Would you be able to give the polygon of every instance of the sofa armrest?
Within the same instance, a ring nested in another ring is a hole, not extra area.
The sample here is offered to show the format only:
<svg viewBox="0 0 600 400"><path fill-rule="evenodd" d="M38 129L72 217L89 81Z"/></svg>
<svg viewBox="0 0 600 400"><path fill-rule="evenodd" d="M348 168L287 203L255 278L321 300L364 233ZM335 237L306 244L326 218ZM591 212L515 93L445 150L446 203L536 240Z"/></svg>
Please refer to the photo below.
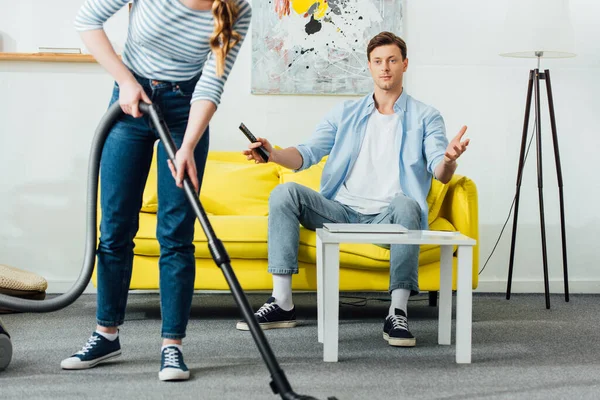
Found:
<svg viewBox="0 0 600 400"><path fill-rule="evenodd" d="M478 199L477 188L474 182L467 177L455 174L451 181L448 183L449 187L442 206L440 210L440 216L450 221L455 228L463 234L476 240L476 244L473 249L473 288L476 288L478 284L479 260L479 238L478 215Z"/></svg>

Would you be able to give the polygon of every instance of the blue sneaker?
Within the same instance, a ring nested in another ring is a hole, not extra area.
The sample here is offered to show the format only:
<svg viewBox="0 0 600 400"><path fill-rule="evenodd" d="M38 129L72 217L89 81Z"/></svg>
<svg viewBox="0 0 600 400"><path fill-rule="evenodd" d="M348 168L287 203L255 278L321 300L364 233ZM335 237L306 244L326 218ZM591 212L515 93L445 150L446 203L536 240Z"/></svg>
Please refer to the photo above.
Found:
<svg viewBox="0 0 600 400"><path fill-rule="evenodd" d="M388 315L385 320L383 331L383 338L387 341L389 345L399 347L414 347L416 344L416 339L410 331L408 325L406 313L402 309L395 308L395 315Z"/></svg>
<svg viewBox="0 0 600 400"><path fill-rule="evenodd" d="M121 355L121 350L118 336L113 342L96 333L95 331L80 351L74 354L61 362L61 368L67 370L76 370L92 368L101 363L117 357Z"/></svg>
<svg viewBox="0 0 600 400"><path fill-rule="evenodd" d="M260 326L263 330L279 328L291 328L296 326L297 322L296 318L295 307L288 311L282 310L275 302L275 297L270 297L265 304L258 309L254 314ZM246 321L240 321L235 325L238 330L248 331L250 329Z"/></svg>
<svg viewBox="0 0 600 400"><path fill-rule="evenodd" d="M159 373L159 380L166 381L186 380L190 378L190 373L184 362L183 355L178 347L171 345L163 348L161 356L161 367Z"/></svg>

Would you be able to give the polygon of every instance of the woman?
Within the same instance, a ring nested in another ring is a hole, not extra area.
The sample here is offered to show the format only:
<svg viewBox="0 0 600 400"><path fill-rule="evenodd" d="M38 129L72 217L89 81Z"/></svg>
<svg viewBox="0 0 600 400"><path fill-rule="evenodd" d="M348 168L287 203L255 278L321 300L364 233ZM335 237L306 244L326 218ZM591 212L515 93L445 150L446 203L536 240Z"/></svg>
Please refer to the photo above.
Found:
<svg viewBox="0 0 600 400"><path fill-rule="evenodd" d="M126 4L128 0L86 0L75 19L75 26L92 55L116 79L111 102L118 101L125 114L113 127L104 145L100 175L102 216L97 254L97 328L81 350L61 363L62 369L86 369L121 355L118 328L123 323L131 274L133 254L133 240L138 228L138 217L157 134L138 107L140 101L157 104L162 113L179 150L176 155L177 174L161 142L157 148L158 182L158 214L157 236L160 246L160 278L162 333L160 380L187 380L190 374L183 360L182 340L185 336L194 288L195 264L193 239L195 216L182 191L184 172L189 176L198 192L201 184L209 145L208 125L219 104L224 85L249 27L252 7L244 0L134 0L130 12L128 36L121 60L115 53L103 29L105 21Z"/></svg>

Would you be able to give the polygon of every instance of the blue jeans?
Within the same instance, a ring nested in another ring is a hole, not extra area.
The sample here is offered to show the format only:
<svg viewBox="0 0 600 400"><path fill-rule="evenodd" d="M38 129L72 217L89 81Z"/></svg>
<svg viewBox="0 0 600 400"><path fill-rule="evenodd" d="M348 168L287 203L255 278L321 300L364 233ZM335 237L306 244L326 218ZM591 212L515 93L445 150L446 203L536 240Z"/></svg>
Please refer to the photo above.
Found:
<svg viewBox="0 0 600 400"><path fill-rule="evenodd" d="M123 324L132 270L134 239L139 226L139 216L143 193L152 159L154 144L158 138L158 134L146 115L137 119L125 114L115 123L104 145L101 161L100 180L102 218L100 226L100 237L97 252L97 323L102 326L113 327ZM177 187L167 164L168 157L163 145L160 141L157 147L158 192L157 238L160 245L160 289L163 338L178 339L184 338L189 317L195 280L195 248L193 244L195 216L182 189ZM159 107L177 147L181 147L188 120L191 96L198 78L183 82L164 82L136 77L151 101ZM202 182L209 144L208 127L194 150L198 181ZM110 103L118 102L119 88L115 85Z"/></svg>
<svg viewBox="0 0 600 400"><path fill-rule="evenodd" d="M268 271L273 274L297 274L298 268L299 224L310 230L321 228L324 223L398 223L412 230L421 229L421 209L416 201L404 195L400 195L394 198L386 210L379 214L365 215L355 211L349 207L333 200L326 199L323 195L297 183L286 183L277 186L271 193L269 200L268 235ZM390 280L389 291L400 288L411 290L412 295L418 293L418 267L419 245L390 245Z"/></svg>

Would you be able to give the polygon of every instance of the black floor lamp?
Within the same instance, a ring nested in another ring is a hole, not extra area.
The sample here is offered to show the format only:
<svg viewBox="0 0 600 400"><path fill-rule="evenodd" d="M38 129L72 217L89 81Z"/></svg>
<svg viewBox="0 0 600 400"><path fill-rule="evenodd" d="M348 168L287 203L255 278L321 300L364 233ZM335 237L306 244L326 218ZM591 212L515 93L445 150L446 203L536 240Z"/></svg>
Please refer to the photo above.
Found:
<svg viewBox="0 0 600 400"><path fill-rule="evenodd" d="M541 110L540 101L540 80L545 81L548 104L559 193L565 301L569 302L568 271L562 171L561 167L553 98L549 70L540 71L541 58L561 58L574 57L574 36L570 17L568 0L514 0L509 6L505 26L510 51L500 54L501 56L523 58L537 58L537 68L529 71L529 79L516 184L512 234L506 298L510 299L511 291L521 184L525 159L532 99L534 102L534 132L536 139L537 175L544 282L546 308L550 309L549 285L543 191Z"/></svg>

